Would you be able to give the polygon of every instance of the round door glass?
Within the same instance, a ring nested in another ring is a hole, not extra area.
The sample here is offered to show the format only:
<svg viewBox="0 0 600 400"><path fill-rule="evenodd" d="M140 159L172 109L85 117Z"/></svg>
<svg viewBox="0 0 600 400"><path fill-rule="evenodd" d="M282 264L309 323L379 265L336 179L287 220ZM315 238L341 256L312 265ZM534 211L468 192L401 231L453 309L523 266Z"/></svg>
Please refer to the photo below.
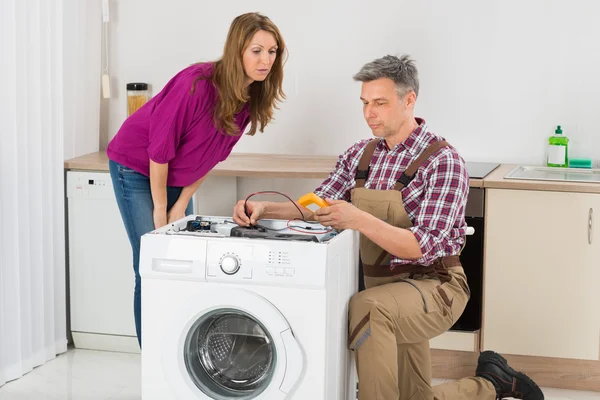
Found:
<svg viewBox="0 0 600 400"><path fill-rule="evenodd" d="M198 388L208 395L216 399L251 399L259 395L269 384L273 373L276 360L276 351L270 334L260 322L250 315L238 310L224 309L213 312L200 318L192 327L186 337L184 352L185 365L190 376Z"/></svg>

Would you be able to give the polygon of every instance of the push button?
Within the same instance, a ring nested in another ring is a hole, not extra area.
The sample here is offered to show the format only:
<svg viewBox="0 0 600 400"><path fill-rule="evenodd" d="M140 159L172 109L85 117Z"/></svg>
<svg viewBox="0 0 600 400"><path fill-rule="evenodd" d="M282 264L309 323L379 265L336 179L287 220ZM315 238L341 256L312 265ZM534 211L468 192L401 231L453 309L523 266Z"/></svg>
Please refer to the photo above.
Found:
<svg viewBox="0 0 600 400"><path fill-rule="evenodd" d="M216 277L217 276L217 272L219 269L219 268L218 264L214 263L209 263L207 267L207 275L212 277Z"/></svg>

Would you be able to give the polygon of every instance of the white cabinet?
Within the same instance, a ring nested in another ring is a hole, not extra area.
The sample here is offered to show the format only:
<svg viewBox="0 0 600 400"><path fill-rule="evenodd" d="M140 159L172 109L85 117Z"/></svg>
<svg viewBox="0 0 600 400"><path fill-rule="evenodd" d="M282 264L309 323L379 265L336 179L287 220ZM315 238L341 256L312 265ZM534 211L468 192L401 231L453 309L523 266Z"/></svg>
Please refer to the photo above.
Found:
<svg viewBox="0 0 600 400"><path fill-rule="evenodd" d="M592 237L600 227L597 220L600 216L600 194L488 189L487 199L484 297L483 348L509 354L593 360L599 360L600 346L600 237Z"/></svg>

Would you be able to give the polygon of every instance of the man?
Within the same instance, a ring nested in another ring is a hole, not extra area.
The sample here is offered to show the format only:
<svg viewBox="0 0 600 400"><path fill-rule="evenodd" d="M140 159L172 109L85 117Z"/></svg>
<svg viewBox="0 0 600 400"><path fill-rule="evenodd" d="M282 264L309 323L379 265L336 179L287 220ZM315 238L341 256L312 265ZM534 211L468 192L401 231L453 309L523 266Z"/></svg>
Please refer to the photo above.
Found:
<svg viewBox="0 0 600 400"><path fill-rule="evenodd" d="M429 340L448 330L461 315L470 296L469 288L458 255L465 242L465 206L469 188L469 180L464 161L456 150L438 136L429 131L424 120L414 117L414 108L419 89L418 75L414 62L407 57L386 56L365 65L353 79L362 82L361 98L364 116L376 139L358 141L340 157L335 169L315 192L331 205L320 209L313 215L305 209L305 218L313 217L323 225L339 229L354 229L361 233L360 254L366 289L353 296L349 308L349 346L356 352L360 400L457 399L491 400L504 397L532 400L544 399L543 393L529 377L510 368L505 359L495 352L487 351L480 355L475 376L432 388ZM256 224L258 218L297 219L298 210L293 203L249 202L245 211L243 200L234 207L234 221L241 225Z"/></svg>

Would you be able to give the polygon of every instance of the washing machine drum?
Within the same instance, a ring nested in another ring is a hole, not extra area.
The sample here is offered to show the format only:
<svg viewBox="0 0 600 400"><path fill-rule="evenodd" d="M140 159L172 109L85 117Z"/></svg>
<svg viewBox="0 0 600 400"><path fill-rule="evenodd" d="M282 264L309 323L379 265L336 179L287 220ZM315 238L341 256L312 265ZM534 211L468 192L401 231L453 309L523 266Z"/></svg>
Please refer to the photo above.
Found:
<svg viewBox="0 0 600 400"><path fill-rule="evenodd" d="M218 310L202 317L194 324L187 335L184 350L184 358L187 371L197 387L210 397L214 399L251 399L259 395L270 383L273 373L277 356L272 338L269 333L260 322L248 314L238 310Z"/></svg>

